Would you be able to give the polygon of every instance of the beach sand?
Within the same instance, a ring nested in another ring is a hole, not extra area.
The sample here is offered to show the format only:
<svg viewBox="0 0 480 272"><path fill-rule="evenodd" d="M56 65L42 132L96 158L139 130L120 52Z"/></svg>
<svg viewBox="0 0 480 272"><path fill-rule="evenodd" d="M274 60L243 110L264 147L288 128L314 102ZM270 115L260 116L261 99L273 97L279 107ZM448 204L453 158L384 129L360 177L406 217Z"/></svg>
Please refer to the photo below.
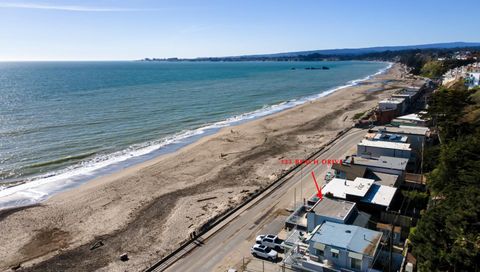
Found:
<svg viewBox="0 0 480 272"><path fill-rule="evenodd" d="M357 85L339 90L328 96L282 112L236 126L225 128L213 135L204 138L175 152L91 181L75 189L54 196L41 204L0 214L0 271L14 267L27 271L62 271L66 270L83 271L138 271L147 267L162 256L170 252L208 221L242 202L248 195L268 185L286 169L292 166L280 163L281 159L302 159L330 140L340 131L353 125L352 117L357 113L373 108L381 98L388 97L396 87L421 85L424 81L405 77L404 68L396 63L388 72ZM129 259L126 263L118 260L121 253L128 253Z"/></svg>

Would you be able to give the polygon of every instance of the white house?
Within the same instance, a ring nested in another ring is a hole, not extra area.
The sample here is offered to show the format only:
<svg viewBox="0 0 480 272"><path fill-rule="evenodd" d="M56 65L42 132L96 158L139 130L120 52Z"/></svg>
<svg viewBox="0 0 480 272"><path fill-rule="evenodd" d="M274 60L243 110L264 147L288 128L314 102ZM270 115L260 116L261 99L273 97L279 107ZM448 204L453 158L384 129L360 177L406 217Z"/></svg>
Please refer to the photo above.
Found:
<svg viewBox="0 0 480 272"><path fill-rule="evenodd" d="M411 151L410 144L408 143L389 142L383 141L375 141L364 139L359 143L357 145L357 156L361 157L370 158L377 158L381 156L385 156L410 159L411 155Z"/></svg>
<svg viewBox="0 0 480 272"><path fill-rule="evenodd" d="M330 222L325 222L316 229L307 241L309 245L308 248L310 259L315 261L319 264L325 264L330 266L334 269L348 269L348 271L371 271L375 257L379 252L378 248L382 237L382 233L377 231L372 230L352 225L347 225ZM324 271L315 268L314 263L309 267L314 271ZM309 265L307 262L302 265L308 269Z"/></svg>
<svg viewBox="0 0 480 272"><path fill-rule="evenodd" d="M381 111L398 110L398 113L401 114L406 110L406 106L405 99L403 98L389 98L379 102L379 110Z"/></svg>

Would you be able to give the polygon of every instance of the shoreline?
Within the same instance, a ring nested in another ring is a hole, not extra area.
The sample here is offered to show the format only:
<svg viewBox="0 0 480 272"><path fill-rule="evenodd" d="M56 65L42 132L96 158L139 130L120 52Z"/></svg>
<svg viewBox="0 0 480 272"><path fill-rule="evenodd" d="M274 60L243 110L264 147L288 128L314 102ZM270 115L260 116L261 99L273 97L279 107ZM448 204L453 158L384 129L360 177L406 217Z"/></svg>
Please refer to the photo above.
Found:
<svg viewBox="0 0 480 272"><path fill-rule="evenodd" d="M165 255L188 237L189 233L199 228L209 220L236 206L255 191L268 185L287 168L278 161L283 158L303 158L330 140L341 130L353 125L353 114L372 108L378 100L389 96L394 88L421 84L422 80L406 79L403 67L396 64L386 73L367 80L364 84L344 88L320 99L284 111L242 124L221 129L218 133L206 137L177 151L108 176L97 178L74 189L55 195L38 206L13 212L0 220L0 239L5 242L0 247L0 255L5 256L0 262L0 268L7 269L20 264L24 271L40 270L45 271L66 270L74 267L80 270L122 271L141 269L160 256ZM120 262L117 257L124 252L129 252L130 262ZM92 251L89 247L97 241L102 241L105 245Z"/></svg>
<svg viewBox="0 0 480 272"><path fill-rule="evenodd" d="M385 73L392 67L394 63L388 62L380 62L388 65L375 73L362 78L350 80L343 85L337 86L320 93L303 97L296 99L292 99L249 112L227 118L227 119L204 125L195 129L177 133L167 137L163 140L172 142L156 148L148 147L136 151L137 155L124 154L119 157L115 156L94 166L90 170L84 168L80 169L76 168L53 175L49 173L34 176L33 180L25 182L0 190L0 211L13 208L17 208L41 203L58 194L66 192L98 178L105 177L146 162L175 152L204 138L216 134L224 128L232 127L256 120L282 112L328 96L340 90L358 85L374 77ZM77 173L81 170L87 170L87 172ZM113 162L107 163L111 158Z"/></svg>

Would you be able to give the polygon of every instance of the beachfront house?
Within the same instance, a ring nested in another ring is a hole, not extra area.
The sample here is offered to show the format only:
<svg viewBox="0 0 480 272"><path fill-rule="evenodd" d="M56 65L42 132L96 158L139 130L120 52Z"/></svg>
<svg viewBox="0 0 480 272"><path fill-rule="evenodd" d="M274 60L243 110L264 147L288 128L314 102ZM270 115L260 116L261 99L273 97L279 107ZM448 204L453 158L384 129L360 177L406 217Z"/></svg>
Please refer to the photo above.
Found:
<svg viewBox="0 0 480 272"><path fill-rule="evenodd" d="M398 114L402 114L406 111L407 107L406 102L404 98L386 98L388 99L381 100L378 105L380 111L385 111L396 110Z"/></svg>
<svg viewBox="0 0 480 272"><path fill-rule="evenodd" d="M371 132L390 133L399 135L403 135L408 137L408 143L410 143L412 149L416 150L417 152L421 152L422 147L425 143L426 139L430 136L430 132L429 128L425 127L405 126L400 125L399 127L393 126L378 126L370 129Z"/></svg>
<svg viewBox="0 0 480 272"><path fill-rule="evenodd" d="M390 133L380 132L378 133L368 133L365 138L366 139L374 141L383 141L390 142L407 143L409 137L402 135Z"/></svg>
<svg viewBox="0 0 480 272"><path fill-rule="evenodd" d="M387 210L390 206L397 192L397 188L389 186L382 185L372 179L360 178L356 178L353 180L334 178L322 188L323 194L327 197L354 202L367 209L373 211L378 211Z"/></svg>
<svg viewBox="0 0 480 272"><path fill-rule="evenodd" d="M397 109L392 109L388 110L379 110L375 111L375 115L376 123L379 125L387 124L391 122L395 117L399 115L397 111Z"/></svg>
<svg viewBox="0 0 480 272"><path fill-rule="evenodd" d="M381 156L378 158L365 158L354 156L347 156L342 162L341 164L333 164L331 169L334 170L334 177L342 179L354 180L357 177L367 178L375 180L378 184L397 187L403 183L405 175L405 170L409 160L404 158L400 158Z"/></svg>
<svg viewBox="0 0 480 272"><path fill-rule="evenodd" d="M324 197L323 199L318 201L307 213L307 230L310 232L314 230L318 225L322 224L327 221L332 222L343 224L347 224L352 219L356 216L358 211L355 203L343 200L332 199Z"/></svg>
<svg viewBox="0 0 480 272"><path fill-rule="evenodd" d="M359 143L357 145L357 156L361 157L370 158L378 158L381 156L385 156L410 159L411 155L411 149L409 143L396 142L376 141L364 139Z"/></svg>
<svg viewBox="0 0 480 272"><path fill-rule="evenodd" d="M307 202L307 204L301 206L294 210L287 218L285 222L285 228L288 230L311 231L318 225L327 221L345 224L351 224L363 227L367 226L371 215L367 213L358 210L356 203L344 200L324 197L320 200L315 193Z"/></svg>
<svg viewBox="0 0 480 272"><path fill-rule="evenodd" d="M405 103L409 106L413 105L413 104L418 98L421 93L420 92L420 88L415 87L412 87L408 88L404 88L397 91L392 95L392 98L401 98L405 99Z"/></svg>
<svg viewBox="0 0 480 272"><path fill-rule="evenodd" d="M321 225L317 226L310 238L307 239L308 245L309 259L317 263L307 262L303 263L303 267L312 269L314 271L325 271L316 268L320 266L325 266L333 268L333 272L342 269L346 269L354 271L370 271L374 260L379 251L378 249L383 233L352 225L346 225L327 221Z"/></svg>
<svg viewBox="0 0 480 272"><path fill-rule="evenodd" d="M396 143L408 143L408 138L407 136L393 133L389 133L381 131L379 132L371 132L367 133L364 137L364 139L372 141L395 142Z"/></svg>
<svg viewBox="0 0 480 272"><path fill-rule="evenodd" d="M420 88L413 88L408 88L402 89L393 94L391 98L384 99L378 103L378 108L375 112L376 123L380 125L386 124L392 121L396 117L405 113L415 102L420 94Z"/></svg>
<svg viewBox="0 0 480 272"><path fill-rule="evenodd" d="M356 156L352 157L352 162L356 165L363 166L374 172L403 176L404 174L409 160L406 158L401 158L386 156L380 156L377 158L366 158Z"/></svg>
<svg viewBox="0 0 480 272"><path fill-rule="evenodd" d="M357 177L364 177L367 173L367 168L366 166L350 163L351 159L349 156L346 160L342 161L342 163L340 164L333 164L331 168L334 172L334 176L337 178L353 180Z"/></svg>
<svg viewBox="0 0 480 272"><path fill-rule="evenodd" d="M406 115L400 116L399 116L392 120L391 124L394 126L411 126L422 127L426 127L428 123L428 120L422 118L419 114L414 113Z"/></svg>

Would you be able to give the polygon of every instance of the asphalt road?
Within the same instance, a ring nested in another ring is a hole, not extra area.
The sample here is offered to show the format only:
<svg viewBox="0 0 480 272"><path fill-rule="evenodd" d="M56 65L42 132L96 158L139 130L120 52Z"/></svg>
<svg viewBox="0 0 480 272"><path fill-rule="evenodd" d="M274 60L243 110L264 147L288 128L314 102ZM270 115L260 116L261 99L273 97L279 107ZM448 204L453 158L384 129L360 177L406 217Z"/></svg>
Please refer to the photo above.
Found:
<svg viewBox="0 0 480 272"><path fill-rule="evenodd" d="M234 219L206 239L194 249L170 266L166 271L224 271L242 261L242 257L250 256L250 247L254 243L256 235L267 232L273 233L280 230L283 226L283 219L286 215L280 216L281 211L293 208L295 198L299 206L304 197L308 199L316 191L310 172L314 170L319 183L324 183L324 175L331 166L320 164L316 165L309 165L295 175L272 192L263 197L253 205L239 212ZM339 159L347 154L351 154L353 149L366 133L366 130L352 129L319 155L317 159Z"/></svg>

